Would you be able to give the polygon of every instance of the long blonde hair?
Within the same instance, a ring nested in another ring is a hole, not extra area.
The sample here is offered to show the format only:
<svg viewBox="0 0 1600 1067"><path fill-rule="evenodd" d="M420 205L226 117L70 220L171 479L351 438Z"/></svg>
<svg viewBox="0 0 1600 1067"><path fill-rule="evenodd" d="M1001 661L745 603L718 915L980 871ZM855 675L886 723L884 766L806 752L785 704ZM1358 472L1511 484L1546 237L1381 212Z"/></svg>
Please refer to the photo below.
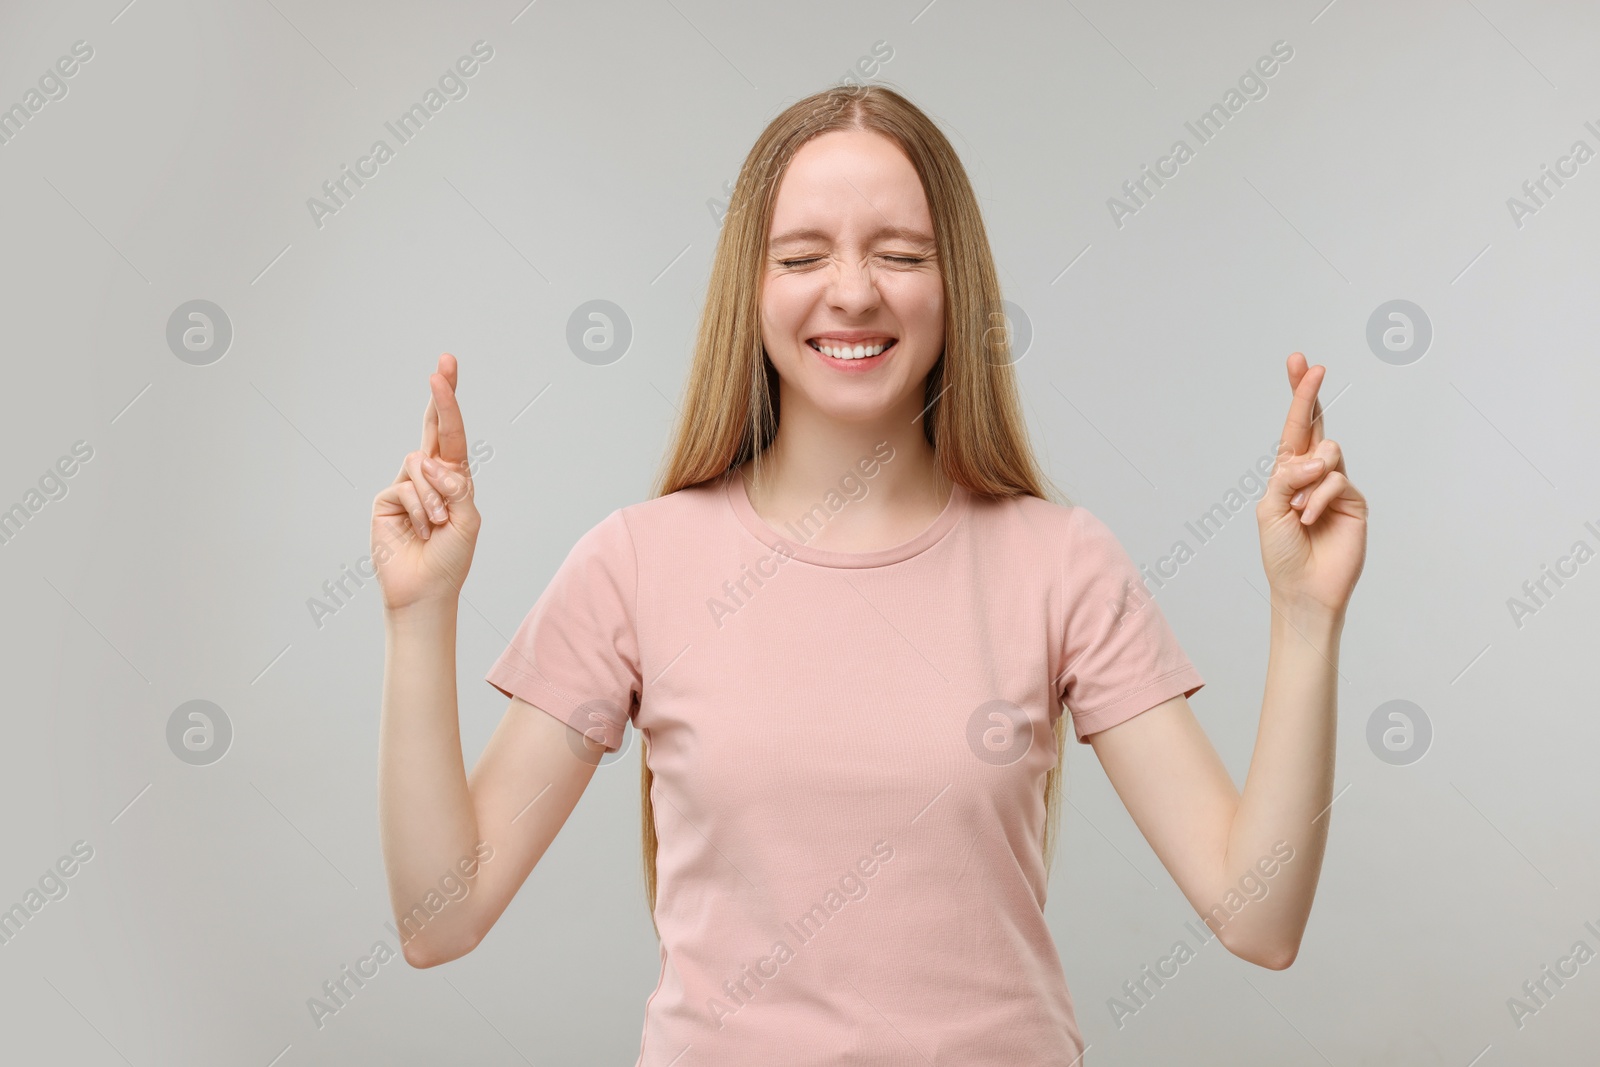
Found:
<svg viewBox="0 0 1600 1067"><path fill-rule="evenodd" d="M780 113L760 134L741 167L721 229L673 445L663 462L652 495L661 496L714 479L761 453L773 441L778 422L776 370L763 351L758 301L776 192L790 160L804 144L826 131L872 130L897 142L918 173L929 205L944 288L945 348L926 378L924 430L940 474L979 496L998 497L1026 494L1066 505L1070 502L1037 468L1021 413L996 268L976 197L956 152L936 125L903 95L881 85L839 85L804 98ZM644 878L653 924L656 898L656 839L646 738L640 760ZM1068 720L1061 715L1054 729L1057 759L1045 782L1046 823L1041 848L1047 871L1052 862L1060 807L1060 777Z"/></svg>

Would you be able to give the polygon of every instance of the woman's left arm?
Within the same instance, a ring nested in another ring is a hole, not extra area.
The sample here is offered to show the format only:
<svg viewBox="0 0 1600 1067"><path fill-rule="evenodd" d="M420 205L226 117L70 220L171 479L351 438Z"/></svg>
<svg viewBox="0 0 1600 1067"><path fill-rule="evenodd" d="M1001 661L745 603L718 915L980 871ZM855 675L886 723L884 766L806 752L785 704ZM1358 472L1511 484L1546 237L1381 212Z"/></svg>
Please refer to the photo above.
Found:
<svg viewBox="0 0 1600 1067"><path fill-rule="evenodd" d="M1273 970L1288 967L1297 954L1319 878L1333 798L1338 650L1346 607L1365 560L1367 503L1346 477L1340 446L1323 435L1321 406L1316 395L1326 368L1308 368L1303 355L1294 352L1287 362L1293 397L1268 489L1256 508L1263 561L1271 591L1270 649L1261 718L1242 796L1182 695L1087 737L1129 813L1188 900L1232 954Z"/></svg>

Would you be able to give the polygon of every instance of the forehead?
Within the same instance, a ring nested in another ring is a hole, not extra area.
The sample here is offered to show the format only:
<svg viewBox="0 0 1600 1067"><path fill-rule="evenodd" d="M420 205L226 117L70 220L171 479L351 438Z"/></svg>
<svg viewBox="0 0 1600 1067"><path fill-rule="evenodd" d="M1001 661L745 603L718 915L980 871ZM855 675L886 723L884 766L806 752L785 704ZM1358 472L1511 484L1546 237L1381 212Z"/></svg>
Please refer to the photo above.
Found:
<svg viewBox="0 0 1600 1067"><path fill-rule="evenodd" d="M893 140L872 131L846 130L821 134L799 149L784 172L775 200L770 236L774 245L850 235L870 240L882 237L931 238L931 215L921 182L910 160Z"/></svg>

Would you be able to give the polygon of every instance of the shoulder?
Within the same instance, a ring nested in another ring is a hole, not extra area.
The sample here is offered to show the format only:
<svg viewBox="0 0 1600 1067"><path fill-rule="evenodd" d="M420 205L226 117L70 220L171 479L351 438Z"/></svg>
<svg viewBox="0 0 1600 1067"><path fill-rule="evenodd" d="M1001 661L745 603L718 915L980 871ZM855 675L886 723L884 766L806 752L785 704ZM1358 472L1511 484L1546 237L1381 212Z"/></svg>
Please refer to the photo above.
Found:
<svg viewBox="0 0 1600 1067"><path fill-rule="evenodd" d="M1031 538L1057 548L1114 538L1106 524L1088 508L1080 504L1064 504L1028 494L1017 494L1004 497L974 496L974 515L986 528L984 532L990 536Z"/></svg>
<svg viewBox="0 0 1600 1067"><path fill-rule="evenodd" d="M618 508L606 519L624 525L637 538L696 526L726 507L726 489L721 477Z"/></svg>

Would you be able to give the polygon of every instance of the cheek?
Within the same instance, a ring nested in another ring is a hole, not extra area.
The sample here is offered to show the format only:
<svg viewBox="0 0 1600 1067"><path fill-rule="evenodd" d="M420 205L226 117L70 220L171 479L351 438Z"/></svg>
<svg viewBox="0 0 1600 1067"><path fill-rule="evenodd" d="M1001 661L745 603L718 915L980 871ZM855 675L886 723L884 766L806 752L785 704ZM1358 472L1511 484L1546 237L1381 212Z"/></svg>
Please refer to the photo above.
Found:
<svg viewBox="0 0 1600 1067"><path fill-rule="evenodd" d="M931 286L925 279L919 279L906 285L891 295L888 304L895 318L926 341L934 342L936 350L943 337L944 327L943 313L944 309L943 291L936 279Z"/></svg>
<svg viewBox="0 0 1600 1067"><path fill-rule="evenodd" d="M796 334L817 312L819 301L824 299L823 286L811 277L790 276L770 281L764 288L761 303L762 332L771 340L793 342Z"/></svg>

